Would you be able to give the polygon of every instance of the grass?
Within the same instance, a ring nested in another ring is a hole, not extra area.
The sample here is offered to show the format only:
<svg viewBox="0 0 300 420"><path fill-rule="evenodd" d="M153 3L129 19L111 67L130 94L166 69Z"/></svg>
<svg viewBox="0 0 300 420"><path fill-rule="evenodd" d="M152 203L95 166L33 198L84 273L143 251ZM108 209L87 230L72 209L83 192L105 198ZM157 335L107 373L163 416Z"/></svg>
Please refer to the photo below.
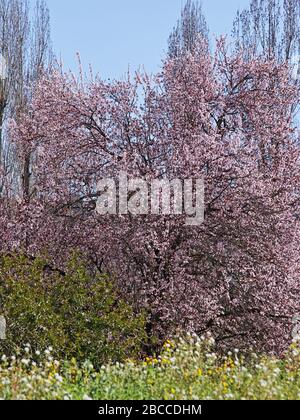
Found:
<svg viewBox="0 0 300 420"><path fill-rule="evenodd" d="M188 336L187 338L166 342L161 355L156 358L148 358L142 361L129 360L122 364L105 365L97 372L88 361L79 367L75 360L68 362L53 360L51 348L41 353L32 351L28 344L18 355L9 359L3 354L0 364L0 398L19 400L111 400L189 400L260 399L264 400L285 399L300 399L300 350L299 341L295 340L285 358L281 359L253 354L246 356L240 355L238 350L221 357L213 353L213 339Z"/></svg>

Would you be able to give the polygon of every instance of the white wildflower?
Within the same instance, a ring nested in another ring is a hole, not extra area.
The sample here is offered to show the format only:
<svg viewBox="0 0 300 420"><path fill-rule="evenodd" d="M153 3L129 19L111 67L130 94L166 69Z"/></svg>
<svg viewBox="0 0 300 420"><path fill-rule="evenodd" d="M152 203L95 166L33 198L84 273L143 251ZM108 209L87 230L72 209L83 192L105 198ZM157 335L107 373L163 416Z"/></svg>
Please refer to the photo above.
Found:
<svg viewBox="0 0 300 420"><path fill-rule="evenodd" d="M267 387L268 383L264 380L262 380L261 379L260 384L262 387Z"/></svg>

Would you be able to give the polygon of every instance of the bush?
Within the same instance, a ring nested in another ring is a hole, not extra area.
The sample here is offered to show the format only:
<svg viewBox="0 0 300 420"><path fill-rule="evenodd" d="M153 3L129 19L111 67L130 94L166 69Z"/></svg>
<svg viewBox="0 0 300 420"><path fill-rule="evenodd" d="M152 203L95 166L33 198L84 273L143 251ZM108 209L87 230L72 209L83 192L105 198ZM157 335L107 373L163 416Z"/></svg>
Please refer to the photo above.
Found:
<svg viewBox="0 0 300 420"><path fill-rule="evenodd" d="M74 357L79 361L89 359L96 367L106 362L114 362L139 355L145 339L145 318L143 314L135 314L131 306L119 297L117 290L107 276L92 273L84 263L77 256L71 259L65 272L53 269L41 259L30 259L24 256L5 256L0 259L0 312L5 316L7 323L6 340L0 342L0 350L7 354L16 354L22 346L28 342L36 350L53 346L55 356L70 359Z"/></svg>

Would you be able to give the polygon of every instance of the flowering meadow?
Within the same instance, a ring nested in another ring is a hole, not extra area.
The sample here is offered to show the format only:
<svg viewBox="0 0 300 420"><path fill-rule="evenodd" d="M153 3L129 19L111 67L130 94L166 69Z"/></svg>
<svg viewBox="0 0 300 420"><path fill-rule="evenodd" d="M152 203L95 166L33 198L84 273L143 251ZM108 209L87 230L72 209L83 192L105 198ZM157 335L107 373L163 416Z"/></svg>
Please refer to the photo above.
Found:
<svg viewBox="0 0 300 420"><path fill-rule="evenodd" d="M52 347L42 352L32 352L29 343L15 356L8 358L3 354L0 365L0 399L61 400L175 400L255 400L300 399L300 342L296 339L283 359L267 356L259 356L254 353L244 356L237 349L222 356L218 355L214 352L214 340L208 336L200 338L194 335L188 335L183 339L167 340L160 355L139 361L129 360L123 363L107 364L96 370L89 361L79 365L76 361L62 362L52 357Z"/></svg>

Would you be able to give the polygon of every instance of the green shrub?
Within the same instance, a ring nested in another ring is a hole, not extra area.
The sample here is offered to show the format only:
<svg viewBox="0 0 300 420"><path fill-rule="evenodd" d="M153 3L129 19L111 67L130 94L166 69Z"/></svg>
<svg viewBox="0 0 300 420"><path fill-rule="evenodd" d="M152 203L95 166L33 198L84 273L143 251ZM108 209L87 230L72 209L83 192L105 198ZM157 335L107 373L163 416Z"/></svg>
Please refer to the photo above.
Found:
<svg viewBox="0 0 300 420"><path fill-rule="evenodd" d="M43 349L50 346L54 348L55 356L70 359L74 357L79 361L89 359L96 367L109 361L119 361L128 358L137 357L140 353L145 337L145 318L143 314L134 314L132 307L120 297L113 283L105 276L99 274L91 273L86 265L77 256L71 260L65 273L51 269L42 259L31 260L23 256L8 256L0 258L0 314L5 316L7 323L6 340L0 342L0 350L6 354L16 354L24 344L29 343L36 350Z"/></svg>

